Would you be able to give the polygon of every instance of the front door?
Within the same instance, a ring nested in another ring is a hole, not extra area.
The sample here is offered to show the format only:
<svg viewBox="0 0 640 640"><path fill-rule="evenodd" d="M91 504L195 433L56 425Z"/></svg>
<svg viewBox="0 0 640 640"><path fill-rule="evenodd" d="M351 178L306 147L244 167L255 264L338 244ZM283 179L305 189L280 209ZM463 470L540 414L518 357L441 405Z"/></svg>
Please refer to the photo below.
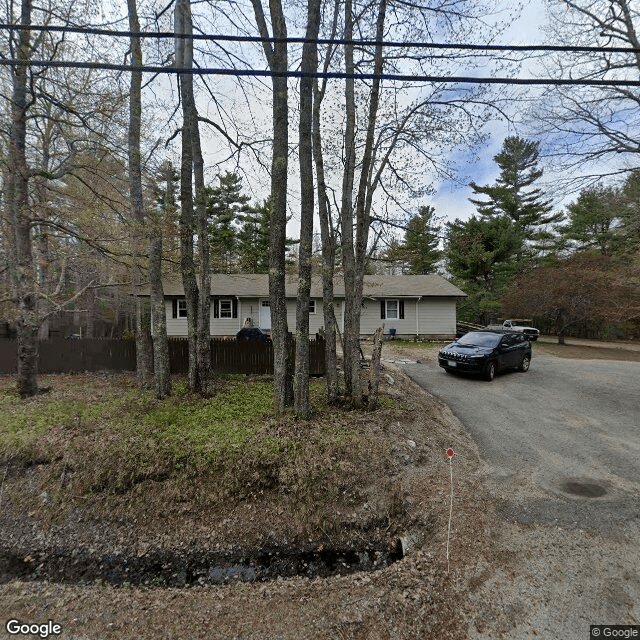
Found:
<svg viewBox="0 0 640 640"><path fill-rule="evenodd" d="M270 303L268 299L264 299L260 301L259 326L261 329L270 331L271 326Z"/></svg>

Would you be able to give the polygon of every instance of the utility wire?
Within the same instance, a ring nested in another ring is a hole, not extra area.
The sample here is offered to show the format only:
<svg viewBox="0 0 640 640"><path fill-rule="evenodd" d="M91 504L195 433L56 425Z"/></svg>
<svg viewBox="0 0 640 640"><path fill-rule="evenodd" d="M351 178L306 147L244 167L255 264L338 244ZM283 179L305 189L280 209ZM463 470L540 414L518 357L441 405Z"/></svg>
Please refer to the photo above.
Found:
<svg viewBox="0 0 640 640"><path fill-rule="evenodd" d="M0 30L26 30L50 32L73 33L114 37L132 37L162 39L183 39L227 42L274 43L302 44L312 42L321 45L381 46L391 48L424 48L500 52L558 52L581 53L640 53L640 48L628 47L608 47L553 45L500 45L457 43L384 41L380 43L374 40L347 40L335 38L321 38L314 40L308 40L304 37L266 38L259 36L243 36L224 34L176 34L172 32L137 32L121 30L110 30L87 27L55 26L29 26L0 23Z"/></svg>
<svg viewBox="0 0 640 640"><path fill-rule="evenodd" d="M136 71L157 74L180 74L249 77L273 77L345 79L352 78L358 80L389 80L409 82L425 82L475 84L532 85L561 85L627 87L640 87L640 80L540 78L514 78L424 75L382 74L367 73L351 74L344 72L328 72L306 73L299 71L274 72L270 70L250 69L194 68L180 68L163 66L131 65L91 62L56 61L0 59L0 66L51 68L70 68L123 71Z"/></svg>

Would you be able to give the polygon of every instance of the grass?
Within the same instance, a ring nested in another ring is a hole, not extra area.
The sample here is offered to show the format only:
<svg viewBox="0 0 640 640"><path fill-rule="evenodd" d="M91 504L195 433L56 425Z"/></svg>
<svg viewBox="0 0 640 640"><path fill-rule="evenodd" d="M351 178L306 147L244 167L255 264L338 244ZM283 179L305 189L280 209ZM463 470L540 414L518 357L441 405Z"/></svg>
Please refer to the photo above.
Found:
<svg viewBox="0 0 640 640"><path fill-rule="evenodd" d="M53 386L51 393L23 401L14 392L14 380L0 377L0 462L23 470L37 463L42 470L42 483L59 504L70 505L79 500L98 499L161 488L172 502L195 500L209 504L243 499L267 491L288 499L301 508L320 503L327 504L348 492L355 493L370 466L371 452L381 452L385 445L373 439L351 413L325 404L323 382L312 381L313 419L299 422L291 415L276 417L272 414L273 380L266 378L247 380L241 376L230 376L218 382L219 394L206 400L189 393L184 379L175 379L173 396L157 402L150 393L139 393L133 376L43 375L40 384Z"/></svg>

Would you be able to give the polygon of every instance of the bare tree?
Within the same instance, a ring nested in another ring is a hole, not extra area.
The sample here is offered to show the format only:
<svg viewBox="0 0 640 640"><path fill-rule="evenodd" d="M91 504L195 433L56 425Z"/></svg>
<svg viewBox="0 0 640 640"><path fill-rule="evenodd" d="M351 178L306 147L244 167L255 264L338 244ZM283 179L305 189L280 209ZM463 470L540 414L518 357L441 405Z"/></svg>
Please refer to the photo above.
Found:
<svg viewBox="0 0 640 640"><path fill-rule="evenodd" d="M306 35L306 41L303 47L301 70L303 74L300 83L299 152L301 195L300 243L298 257L299 276L296 315L296 346L294 406L297 415L305 417L311 413L309 394L309 310L312 266L311 265L313 234L314 199L312 134L313 116L313 91L314 81L312 75L316 73L318 64L316 40L319 32L321 0L309 0L307 7L308 13Z"/></svg>
<svg viewBox="0 0 640 640"><path fill-rule="evenodd" d="M143 321L143 299L140 294L143 270L142 259L144 252L144 235L143 231L145 220L142 180L141 138L142 102L141 90L142 84L142 71L133 70L130 77L128 152L129 180L133 229L132 243L133 245L132 290L135 302L136 369L139 381L143 383L149 375L149 344ZM133 65L142 66L142 50L139 36L133 34L140 33L140 24L138 16L136 0L127 0L129 27L132 34L130 38L131 57Z"/></svg>
<svg viewBox="0 0 640 640"><path fill-rule="evenodd" d="M578 254L555 264L530 270L517 277L502 300L504 312L513 315L535 316L552 323L560 344L564 344L567 332L571 327L588 322L593 323L623 323L633 320L640 321L640 303L638 299L639 273L638 266L622 262L609 256L600 255Z"/></svg>
<svg viewBox="0 0 640 640"><path fill-rule="evenodd" d="M28 166L26 152L27 114L30 104L28 92L28 63L31 52L30 40L31 12L31 0L21 0L20 26L24 28L19 31L13 54L20 63L13 70L13 83L8 173L6 185L6 198L12 234L13 246L10 251L10 265L13 276L12 283L14 302L19 308L17 327L18 351L17 385L19 394L23 397L35 395L38 391L37 378L37 367L38 349L37 338L40 321L37 311L37 290L32 248L31 221L28 214L30 170Z"/></svg>
<svg viewBox="0 0 640 640"><path fill-rule="evenodd" d="M345 72L347 76L345 84L344 170L343 168L341 209L340 213L342 258L345 295L343 341L343 362L345 389L346 397L353 399L359 396L359 324L356 319L360 312L356 307L356 269L353 234L354 209L353 204L353 192L356 158L356 134L355 81L353 75L355 70L353 44L346 44L344 54ZM352 0L344 0L344 39L349 42L353 40L354 27L353 4Z"/></svg>
<svg viewBox="0 0 640 640"><path fill-rule="evenodd" d="M547 155L555 157L564 168L574 169L563 183L575 189L594 182L603 175L616 174L639 166L640 134L637 125L640 106L640 93L634 88L603 86L556 86L547 88L530 113L530 125L536 134L547 134ZM630 47L630 52L565 53L548 57L549 72L589 80L637 79L640 69L640 8L634 0L562 0L549 3L550 16L549 41L553 44L569 42L573 45L609 47ZM592 174L577 180L574 172L585 174L585 164L592 164ZM620 157L630 160L626 167L617 162Z"/></svg>
<svg viewBox="0 0 640 640"><path fill-rule="evenodd" d="M336 344L336 323L334 301L334 282L336 251L336 237L331 218L331 211L325 176L322 142L321 121L321 107L327 88L327 78L324 77L321 86L316 79L314 83L312 122L313 151L316 173L318 207L322 252L323 317L324 323L325 355L325 383L327 399L330 403L335 403L339 395ZM339 0L335 0L330 37L335 37L340 6ZM323 73L328 71L335 48L331 45L326 51L323 63Z"/></svg>
<svg viewBox="0 0 640 640"><path fill-rule="evenodd" d="M271 334L274 352L274 410L280 412L293 403L293 386L285 289L286 213L288 157L288 90L286 74L288 70L287 35L286 23L281 0L270 0L270 13L274 42L268 42L270 37L261 0L252 0L256 22L263 41L263 48L268 65L272 73L272 104L273 134L271 176L271 198L272 206L269 263L269 294L271 314Z"/></svg>
<svg viewBox="0 0 640 640"><path fill-rule="evenodd" d="M11 281L11 298L17 319L18 349L17 391L24 397L37 394L38 330L49 315L70 306L97 283L91 280L70 296L66 295L66 261L62 259L56 283L53 272L48 232L52 229L84 242L84 236L71 228L59 215L66 205L49 202L53 186L78 169L89 148L100 148L111 117L121 106L119 95L110 89L110 101L105 101L107 79L98 77L90 71L68 74L49 69L33 70L29 63L32 58L53 57L74 48L65 44L64 37L41 31L31 37L32 0L20 0L18 29L9 32L5 41L10 56L18 63L7 71L9 87L2 87L11 93L8 110L9 122L1 129L8 132L8 153L3 157L4 197L3 226L8 235L7 257ZM13 22L15 5L8 2L6 22ZM69 7L57 7L58 17L68 17ZM39 8L49 21L53 11L44 6Z"/></svg>
<svg viewBox="0 0 640 640"><path fill-rule="evenodd" d="M181 103L183 114L180 201L181 205L180 224L181 252L181 269L186 301L189 345L189 384L191 389L209 394L210 376L209 323L210 315L210 274L208 236L204 182L204 169L199 130L198 117L193 88L193 74L188 72L179 74ZM176 67L190 69L193 65L193 42L190 37L193 33L191 10L189 0L177 0L175 11L176 55ZM194 254L194 233L197 229L201 275L200 290L198 286ZM196 195L194 216L194 176Z"/></svg>
<svg viewBox="0 0 640 640"><path fill-rule="evenodd" d="M165 184L165 189L160 199L158 210L150 212L151 221L150 230L151 234L150 241L149 275L151 295L151 307L155 393L158 399L163 398L171 393L170 367L165 302L162 278L163 224L166 218L175 212L174 183L174 169L168 162L164 165L162 179Z"/></svg>

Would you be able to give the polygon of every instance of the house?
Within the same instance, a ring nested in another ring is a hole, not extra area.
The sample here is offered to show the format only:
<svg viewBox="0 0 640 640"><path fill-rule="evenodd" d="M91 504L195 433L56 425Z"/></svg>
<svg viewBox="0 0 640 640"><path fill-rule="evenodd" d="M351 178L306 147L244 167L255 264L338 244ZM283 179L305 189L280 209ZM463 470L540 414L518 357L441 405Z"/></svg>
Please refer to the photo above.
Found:
<svg viewBox="0 0 640 640"><path fill-rule="evenodd" d="M369 336L384 322L386 332L394 328L398 337L413 337L448 338L456 335L456 301L467 295L438 274L423 275L391 276L367 275L364 280L361 336ZM212 274L210 332L212 336L233 336L247 323L270 331L271 324L267 274ZM164 291L166 302L167 332L169 336L187 336L186 301L180 279L164 282ZM321 277L315 276L312 280L310 307L310 333L314 334L323 328L322 292ZM286 289L289 328L295 327L297 276L287 276ZM341 332L344 326L344 281L338 276L334 283L335 314Z"/></svg>

